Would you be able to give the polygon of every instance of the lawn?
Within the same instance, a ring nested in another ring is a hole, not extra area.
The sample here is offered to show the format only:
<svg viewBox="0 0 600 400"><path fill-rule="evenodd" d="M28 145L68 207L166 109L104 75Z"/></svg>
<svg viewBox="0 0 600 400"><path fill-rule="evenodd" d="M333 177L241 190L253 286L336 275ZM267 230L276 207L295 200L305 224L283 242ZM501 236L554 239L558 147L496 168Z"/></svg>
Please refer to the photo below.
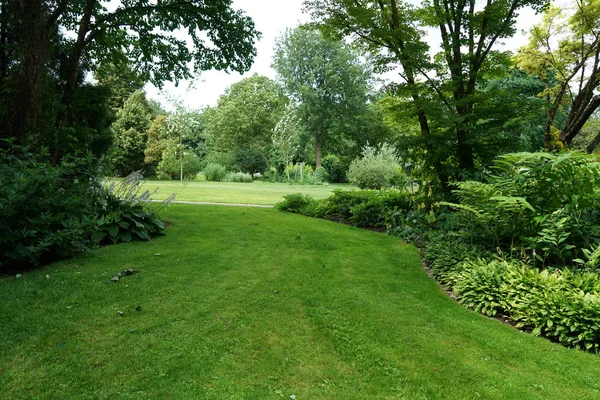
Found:
<svg viewBox="0 0 600 400"><path fill-rule="evenodd" d="M283 200L283 196L292 193L304 193L316 198L327 198L334 189L353 189L353 186L346 184L320 185L305 185L256 181L249 183L212 182L195 180L182 182L178 181L147 181L144 185L144 189L153 190L158 187L158 193L152 198L157 199L164 199L173 193L177 193L176 200L183 201L250 204L271 205Z"/></svg>
<svg viewBox="0 0 600 400"><path fill-rule="evenodd" d="M386 235L273 210L236 207L173 205L163 216L172 223L166 236L144 243L133 243L104 247L83 258L61 262L24 275L0 280L0 398L113 399L129 398L220 399L600 399L600 357L567 349L474 313L453 302L423 271L417 249ZM141 271L116 283L109 282L112 275L129 267Z"/></svg>

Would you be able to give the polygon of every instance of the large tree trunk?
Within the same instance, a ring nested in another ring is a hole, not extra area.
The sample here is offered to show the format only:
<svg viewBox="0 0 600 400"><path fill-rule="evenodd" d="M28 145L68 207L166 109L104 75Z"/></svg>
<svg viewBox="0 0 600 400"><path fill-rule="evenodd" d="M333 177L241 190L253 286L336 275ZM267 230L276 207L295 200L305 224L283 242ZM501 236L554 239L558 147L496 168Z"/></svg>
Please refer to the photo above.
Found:
<svg viewBox="0 0 600 400"><path fill-rule="evenodd" d="M600 142L600 133L598 133L594 138L591 143L587 146L586 150L589 154L593 153Z"/></svg>
<svg viewBox="0 0 600 400"><path fill-rule="evenodd" d="M321 151L321 139L320 135L317 135L315 139L316 160L316 166L317 168L321 166L321 158L322 160Z"/></svg>
<svg viewBox="0 0 600 400"><path fill-rule="evenodd" d="M27 135L39 133L42 111L42 104L46 75L46 63L48 55L46 21L42 0L25 0L13 3L11 10L14 14L13 19L16 29L18 51L22 54L15 79L12 98L7 105L8 107L7 114L8 136L17 138L20 143L27 144Z"/></svg>
<svg viewBox="0 0 600 400"><path fill-rule="evenodd" d="M565 127L561 133L559 140L567 145L571 144L574 138L578 135L585 124L598 107L600 107L600 95L591 96L584 96L589 98L578 99L583 96L581 92L576 98L570 111Z"/></svg>
<svg viewBox="0 0 600 400"><path fill-rule="evenodd" d="M79 23L78 36L70 55L67 66L67 71L65 87L63 92L62 101L63 109L58 118L57 125L60 126L64 125L68 119L69 108L73 98L79 73L79 69L82 55L86 45L86 36L89 32L91 19L95 5L97 0L87 0L83 15Z"/></svg>

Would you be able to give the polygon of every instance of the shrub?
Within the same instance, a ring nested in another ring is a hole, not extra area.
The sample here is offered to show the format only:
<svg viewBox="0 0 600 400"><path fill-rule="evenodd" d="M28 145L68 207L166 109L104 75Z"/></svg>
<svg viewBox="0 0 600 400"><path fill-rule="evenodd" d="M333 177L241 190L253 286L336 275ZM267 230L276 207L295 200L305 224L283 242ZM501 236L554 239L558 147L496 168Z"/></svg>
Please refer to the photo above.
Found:
<svg viewBox="0 0 600 400"><path fill-rule="evenodd" d="M361 227L379 227L386 226L392 214L401 210L408 210L411 206L411 201L407 194L395 190L381 191L351 191L335 190L331 196L324 200L320 208L324 217L333 220L350 224Z"/></svg>
<svg viewBox="0 0 600 400"><path fill-rule="evenodd" d="M265 171L267 168L267 161L264 152L260 150L252 148L236 148L233 153L233 157L236 168L241 171L249 173L252 177L257 172Z"/></svg>
<svg viewBox="0 0 600 400"><path fill-rule="evenodd" d="M316 168L313 174L313 184L320 184L327 183L329 180L329 174L325 168L321 166Z"/></svg>
<svg viewBox="0 0 600 400"><path fill-rule="evenodd" d="M463 263L454 289L461 302L468 307L488 315L494 315L502 310L519 327L567 346L596 352L600 351L600 280L597 273L584 273L565 270L539 270L518 261L491 261L478 260Z"/></svg>
<svg viewBox="0 0 600 400"><path fill-rule="evenodd" d="M400 166L398 157L394 153L394 149L387 144L383 144L379 150L376 147L364 146L362 157L354 160L350 165L348 173L348 178L350 182L362 189L379 189L391 186L392 179L394 179Z"/></svg>
<svg viewBox="0 0 600 400"><path fill-rule="evenodd" d="M295 164L291 163L285 167L284 171L284 175L294 182L303 183L312 183L313 179L313 175L314 171L310 165L306 163L299 163Z"/></svg>
<svg viewBox="0 0 600 400"><path fill-rule="evenodd" d="M335 183L341 183L346 181L346 168L340 160L338 156L332 154L325 156L322 160L322 165L327 171L329 175L330 182Z"/></svg>
<svg viewBox="0 0 600 400"><path fill-rule="evenodd" d="M253 179L251 175L247 173L239 172L228 172L222 180L226 182L235 182L246 183L253 182Z"/></svg>
<svg viewBox="0 0 600 400"><path fill-rule="evenodd" d="M76 158L67 157L56 165L43 161L23 149L10 146L9 150L0 151L0 174L2 181L0 188L0 271L4 271L27 268L88 251L90 245L89 236L95 225L100 205L100 186L96 178L97 164L91 156ZM41 154L40 158L49 159L48 155Z"/></svg>
<svg viewBox="0 0 600 400"><path fill-rule="evenodd" d="M228 170L232 170L236 168L234 160L233 152L222 152L212 151L208 152L202 161L204 167L210 164L218 164L224 166Z"/></svg>
<svg viewBox="0 0 600 400"><path fill-rule="evenodd" d="M275 205L275 208L279 210L302 214L306 215L311 213L311 210L316 206L316 201L310 196L298 193L296 194L291 194L284 196L284 201L280 202Z"/></svg>
<svg viewBox="0 0 600 400"><path fill-rule="evenodd" d="M460 204L441 203L457 208L462 229L468 230L476 241L489 242L492 246L506 249L510 247L523 247L531 251L536 248L539 261L544 265L568 265L582 256L582 249L587 248L600 237L600 216L597 189L600 185L600 165L594 157L575 152L556 154L540 153L508 154L497 158L493 165L494 175L489 175L486 182L467 181L457 184L456 195Z"/></svg>
<svg viewBox="0 0 600 400"><path fill-rule="evenodd" d="M162 158L157 167L157 177L160 179L180 179L181 175L181 169L183 166L183 179L194 179L201 170L201 160L196 154L188 150L184 150L182 164L180 160L180 155L176 144L172 143L162 152Z"/></svg>
<svg viewBox="0 0 600 400"><path fill-rule="evenodd" d="M226 174L226 170L225 167L219 164L211 164L213 163L209 164L204 168L203 172L206 178L206 180L211 181L220 181L224 178Z"/></svg>
<svg viewBox="0 0 600 400"><path fill-rule="evenodd" d="M423 253L424 258L430 269L432 276L440 283L450 288L454 287L458 281L461 273L465 267L464 263L470 260L475 260L483 258L491 258L491 254L484 251L479 247L468 242L462 234L453 232L440 235L435 235L425 244Z"/></svg>
<svg viewBox="0 0 600 400"><path fill-rule="evenodd" d="M503 283L503 276L506 272L508 263L504 261L495 260L490 262L480 259L473 261L466 261L461 265L459 275L455 278L456 284L454 287L454 291L459 298L461 303L470 308L478 312L491 316L495 315L503 310L503 305L506 304L504 294L502 289Z"/></svg>
<svg viewBox="0 0 600 400"><path fill-rule="evenodd" d="M121 181L109 185L105 191L105 199L102 203L102 214L97 227L91 236L94 243L108 243L129 242L133 240L149 240L153 236L160 234L165 228L163 223L156 215L160 209L171 202L175 196L173 195L156 208L150 208L150 198L153 193L146 191L140 193L142 176L138 173L133 173Z"/></svg>

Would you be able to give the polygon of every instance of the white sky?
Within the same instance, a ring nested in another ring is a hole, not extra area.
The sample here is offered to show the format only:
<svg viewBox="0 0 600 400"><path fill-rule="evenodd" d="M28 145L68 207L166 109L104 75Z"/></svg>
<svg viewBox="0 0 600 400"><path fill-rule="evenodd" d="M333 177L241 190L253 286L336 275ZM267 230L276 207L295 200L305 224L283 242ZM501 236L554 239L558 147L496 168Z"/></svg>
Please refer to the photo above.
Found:
<svg viewBox="0 0 600 400"><path fill-rule="evenodd" d="M287 27L292 28L298 25L309 21L309 17L302 13L302 0L234 0L233 8L243 10L254 20L256 29L263 34L257 45L257 54L254 64L250 70L243 75L235 72L230 74L218 71L204 71L195 82L181 81L178 87L168 82L164 85L162 92L152 85L147 85L146 90L149 97L159 101L169 109L167 98L177 98L185 104L187 108L194 109L206 106L215 106L220 95L231 85L247 76L257 73L275 79L275 72L270 66L276 38L282 34ZM518 33L504 44L503 49L515 50L526 43L526 37L522 31L527 31L540 20L540 16L535 14L532 10L522 10L517 23ZM394 75L384 77L393 80Z"/></svg>

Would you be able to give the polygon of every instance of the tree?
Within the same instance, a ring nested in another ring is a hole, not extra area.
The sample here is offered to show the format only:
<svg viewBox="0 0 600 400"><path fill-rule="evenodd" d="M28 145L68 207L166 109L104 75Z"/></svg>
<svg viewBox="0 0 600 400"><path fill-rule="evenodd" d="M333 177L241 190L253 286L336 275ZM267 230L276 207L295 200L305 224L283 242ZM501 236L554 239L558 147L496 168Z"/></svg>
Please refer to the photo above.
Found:
<svg viewBox="0 0 600 400"><path fill-rule="evenodd" d="M117 118L112 127L114 138L113 147L109 155L110 161L114 172L119 176L125 176L133 172L144 169L144 151L146 147L147 137L147 133L151 123L151 110L143 92L137 90L128 98L123 107L117 114Z"/></svg>
<svg viewBox="0 0 600 400"><path fill-rule="evenodd" d="M137 90L142 90L146 82L143 81L140 76L133 71L128 63L117 64L113 63L102 64L95 72L94 76L98 82L98 86L104 86L110 90L110 96L108 100L108 104L113 114L113 119L118 111L122 108L126 100Z"/></svg>
<svg viewBox="0 0 600 400"><path fill-rule="evenodd" d="M209 139L211 150L216 151L227 151L237 148L252 148L264 151L271 145L271 132L282 114L287 102L282 90L275 82L266 77L255 74L230 86L220 98L216 107L206 114L206 134Z"/></svg>
<svg viewBox="0 0 600 400"><path fill-rule="evenodd" d="M152 122L148 131L146 147L144 151L145 156L144 163L153 168L157 167L162 158L163 151L167 148L167 143L169 140L166 121L167 117L163 115L158 115Z"/></svg>
<svg viewBox="0 0 600 400"><path fill-rule="evenodd" d="M13 0L2 0L0 10L0 88L6 95L0 105L1 117L0 136L17 138L25 143L29 134L52 129L62 129L69 126L72 112L71 105L85 74L109 63L120 64L128 62L144 81L150 81L159 86L166 80L178 81L192 76L191 63L195 72L210 69L244 71L249 69L255 55L254 42L259 36L251 19L242 12L232 9L232 0L185 0L174 2L170 0L123 0L111 12L98 0L17 1ZM182 32L187 33L187 37L181 37ZM56 105L51 108L45 104Z"/></svg>
<svg viewBox="0 0 600 400"><path fill-rule="evenodd" d="M321 165L322 147L330 140L336 126L345 126L355 121L357 116L362 115L366 106L369 84L370 70L360 62L358 55L348 46L342 42L329 40L319 31L299 27L293 30L288 30L276 41L273 65L287 95L296 100L304 131L314 140L317 167Z"/></svg>
<svg viewBox="0 0 600 400"><path fill-rule="evenodd" d="M519 65L523 68L540 76L547 85L543 93L548 105L547 117L544 135L546 148L554 149L564 144L568 147L600 105L600 95L597 90L600 85L600 0L575 0L573 8L550 6L545 12L542 22L533 28L530 33L529 44L520 49L518 57ZM568 109L568 115L564 124L556 120L562 109ZM591 141L588 151L592 152L600 139L600 132L598 138ZM548 82L548 78L556 77L555 83Z"/></svg>
<svg viewBox="0 0 600 400"><path fill-rule="evenodd" d="M396 85L397 94L403 99L410 99L411 114L417 121L428 164L433 167L446 194L450 177L445 166L456 159L458 171L454 176L473 170L476 156L473 149L474 108L478 101L479 83L499 64L505 63L506 55L494 49L500 39L514 35L515 18L519 9L529 6L539 9L545 4L546 0L490 0L484 5L476 5L476 0L428 0L418 7L396 0L304 0L305 7L326 33L351 38L365 51L371 54L379 71L398 70L403 83ZM435 28L441 39L441 52L431 57L429 51L427 28ZM435 135L441 135L441 142Z"/></svg>
<svg viewBox="0 0 600 400"><path fill-rule="evenodd" d="M282 161L285 167L287 167L293 160L294 156L298 150L299 145L300 127L300 122L296 114L297 112L292 103L290 103L287 108L285 113L281 118L273 130L272 137L273 145L276 153L280 161ZM289 181L289 169L286 168L287 173L287 178Z"/></svg>

